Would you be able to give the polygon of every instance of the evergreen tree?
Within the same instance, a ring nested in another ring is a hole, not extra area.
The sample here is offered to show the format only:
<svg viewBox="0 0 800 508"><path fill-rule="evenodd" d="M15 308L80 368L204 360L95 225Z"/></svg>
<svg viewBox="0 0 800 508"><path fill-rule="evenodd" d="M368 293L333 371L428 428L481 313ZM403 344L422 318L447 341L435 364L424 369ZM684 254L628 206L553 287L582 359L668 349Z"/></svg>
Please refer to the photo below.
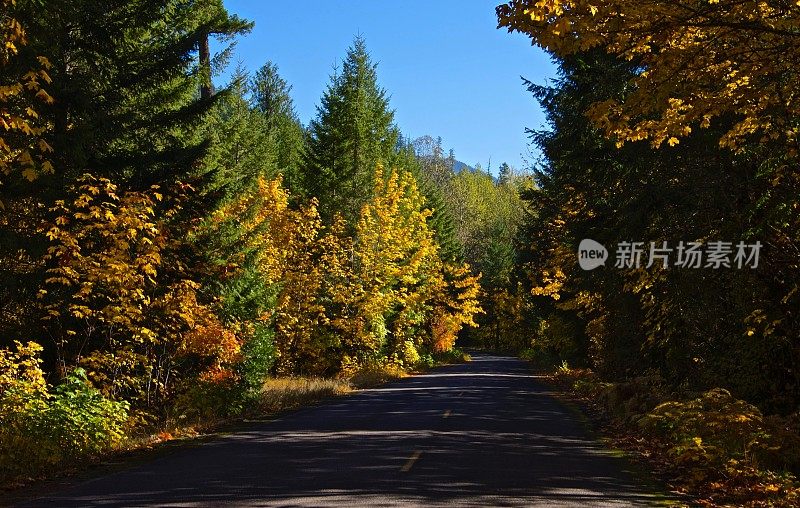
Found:
<svg viewBox="0 0 800 508"><path fill-rule="evenodd" d="M445 197L445 192L449 187L452 176L452 164L449 171L436 171L442 169L442 164L437 163L438 159L432 159L419 153L429 153L423 151L424 140L432 140L431 136L427 136L408 143L404 150L399 152L400 166L408 168L415 177L419 191L425 197L425 207L432 211L427 223L434 233L434 237L439 246L439 257L446 262L456 262L462 259L462 247L457 240L455 223ZM441 137L437 146L441 147ZM446 163L447 159L441 159Z"/></svg>
<svg viewBox="0 0 800 508"><path fill-rule="evenodd" d="M571 361L590 363L595 370L612 379L656 371L672 383L693 387L726 386L747 400L760 401L764 407L788 408L800 398L800 388L788 341L775 340L779 333L792 334L790 320L783 323L787 328L760 335L751 320L760 307L785 316L788 301L773 297L777 278L761 276L758 270L701 270L675 266L677 255L670 255L671 268L662 270L660 262L641 270L580 270L573 255L582 239L591 238L612 249L625 239L637 239L660 246L665 240L672 249L687 239L747 238L764 217L752 212L767 200L761 197L772 193L773 182L762 172L772 154L756 147L739 155L719 148L718 140L731 126L723 124L692 132L677 145L655 150L644 140L617 148L612 140L605 139L584 114L593 103L621 96L639 70L638 63L614 58L599 48L559 61L561 78L549 87L527 84L547 114L550 129L531 133L544 156L544 166L535 174L537 186L525 194L529 212L520 228L518 272L538 319L575 328L554 350ZM760 259L765 272L781 268L768 250ZM743 337L743 328L751 325L753 333Z"/></svg>
<svg viewBox="0 0 800 508"><path fill-rule="evenodd" d="M290 93L292 88L278 73L278 68L273 62L268 62L260 68L250 82L253 107L261 113L264 119L267 134L272 138L276 146L276 162L278 170L284 175L284 186L295 191L300 190L299 173L304 145L304 130L296 114Z"/></svg>
<svg viewBox="0 0 800 508"><path fill-rule="evenodd" d="M510 184L514 176L514 170L509 164L504 162L500 165L498 176L498 183L501 185L505 185Z"/></svg>
<svg viewBox="0 0 800 508"><path fill-rule="evenodd" d="M454 220L440 189L424 178L417 177L420 187L420 191L425 198L426 207L433 211L429 219L429 227L433 230L435 239L439 246L439 256L443 261L453 263L460 261L462 258L462 247L458 242L456 238L456 228Z"/></svg>
<svg viewBox="0 0 800 508"><path fill-rule="evenodd" d="M75 176L89 170L133 189L144 189L155 183L192 173L208 144L191 133L222 94L200 98L197 93L200 84L208 80L211 70L197 65L195 55L210 35L223 41L248 31L252 25L226 12L221 1L169 0L131 0L110 3L87 0L53 0L28 8L24 22L29 28L30 50L50 57L53 82L50 92L55 100L52 108L43 113L53 124L50 138L54 151L53 163L56 177L53 188L58 189Z"/></svg>
<svg viewBox="0 0 800 508"><path fill-rule="evenodd" d="M219 198L228 198L240 194L254 184L259 177L273 178L278 172L277 159L278 149L275 137L271 135L266 118L256 110L252 109L247 99L249 77L242 66L235 70L231 83L227 88L231 91L219 100L210 114L201 135L210 141L209 150L203 161L204 169L214 177L206 188L207 192Z"/></svg>
<svg viewBox="0 0 800 508"><path fill-rule="evenodd" d="M248 245L248 234L253 235L242 223L255 215L263 204L257 200L239 208L234 216L226 216L225 211L233 203L246 203L261 180L274 178L278 174L276 138L270 133L265 116L256 108L251 107L249 97L250 77L240 65L235 71L228 89L232 91L216 103L201 134L210 140L210 146L203 163L205 170L214 177L205 190L208 198L218 202L219 206L198 231L195 242L206 264L215 267L205 279L205 286L220 301L220 317L227 323L248 323L249 328L243 351L242 376L251 389L265 376L272 359L272 330L259 318L275 305L275 287L265 279L258 268L258 261L263 252ZM223 278L219 278L220 271L228 275Z"/></svg>
<svg viewBox="0 0 800 508"><path fill-rule="evenodd" d="M372 63L363 38L357 37L347 53L341 72L334 74L317 110L317 117L310 124L303 179L306 192L318 198L322 217L329 222L334 212L340 212L352 223L371 193L376 164L381 161L388 164L394 162L399 133L393 124L394 112L390 110L386 93L377 83L376 64Z"/></svg>

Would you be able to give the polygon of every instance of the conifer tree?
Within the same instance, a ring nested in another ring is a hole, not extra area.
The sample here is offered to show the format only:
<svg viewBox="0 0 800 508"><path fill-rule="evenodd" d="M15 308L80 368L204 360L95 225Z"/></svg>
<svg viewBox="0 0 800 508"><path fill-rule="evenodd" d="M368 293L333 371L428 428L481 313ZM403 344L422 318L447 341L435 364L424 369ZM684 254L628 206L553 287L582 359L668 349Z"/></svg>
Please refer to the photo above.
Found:
<svg viewBox="0 0 800 508"><path fill-rule="evenodd" d="M230 93L225 94L217 103L209 115L201 135L209 140L209 150L203 161L204 170L211 175L212 179L207 188L208 193L223 199L232 197L253 186L259 177L273 178L279 170L277 163L278 155L277 139L270 132L267 121L258 111L251 108L248 99L249 78L245 69L240 66L235 70L229 87Z"/></svg>
<svg viewBox="0 0 800 508"><path fill-rule="evenodd" d="M290 93L293 88L278 74L278 68L273 62L268 62L255 73L250 82L250 89L253 107L260 112L264 119L267 135L271 138L276 148L276 164L279 172L283 174L284 186L297 192L300 186L298 171L301 165L301 159L304 147L304 130L297 116Z"/></svg>
<svg viewBox="0 0 800 508"><path fill-rule="evenodd" d="M222 93L202 100L197 93L210 71L197 65L197 52L209 36L225 41L236 35L249 31L251 24L227 13L220 0L200 2L193 0L131 0L110 3L87 0L51 0L40 5L30 5L23 11L24 23L28 28L31 51L50 56L53 83L49 90L54 99L53 107L40 113L54 125L49 138L54 149L55 190L87 170L135 190L148 189L149 185L193 173L208 144L191 134Z"/></svg>
<svg viewBox="0 0 800 508"><path fill-rule="evenodd" d="M376 66L371 60L363 38L357 37L347 53L341 71L334 74L317 110L317 117L310 124L303 179L306 192L318 198L322 217L329 222L335 212L341 212L351 224L355 222L361 207L368 199L373 188L374 169L378 162L391 163L395 156L399 133L393 123L394 113L389 108L389 101L385 90L378 85Z"/></svg>
<svg viewBox="0 0 800 508"><path fill-rule="evenodd" d="M444 195L450 184L452 172L446 177L438 178L431 170L430 160L424 156L418 154L415 147L416 143L410 144L399 152L399 166L407 168L414 175L420 193L425 197L425 207L432 211L427 224L434 233L435 240L439 246L439 255L443 261L454 262L461 259L462 247L456 238L456 227L449 207Z"/></svg>

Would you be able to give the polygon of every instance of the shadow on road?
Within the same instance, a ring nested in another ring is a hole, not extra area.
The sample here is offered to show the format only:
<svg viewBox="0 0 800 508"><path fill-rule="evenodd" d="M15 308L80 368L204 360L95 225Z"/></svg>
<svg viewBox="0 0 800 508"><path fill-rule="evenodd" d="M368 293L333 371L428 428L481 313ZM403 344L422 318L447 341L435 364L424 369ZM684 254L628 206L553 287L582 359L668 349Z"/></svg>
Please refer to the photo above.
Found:
<svg viewBox="0 0 800 508"><path fill-rule="evenodd" d="M639 484L622 459L612 456L587 434L575 415L564 409L528 371L526 363L510 358L481 355L468 364L451 366L294 413L274 422L255 424L252 428L191 449L183 449L150 463L83 483L25 506L330 506L356 505L371 506L446 505L455 506L639 506L656 504L661 498Z"/></svg>

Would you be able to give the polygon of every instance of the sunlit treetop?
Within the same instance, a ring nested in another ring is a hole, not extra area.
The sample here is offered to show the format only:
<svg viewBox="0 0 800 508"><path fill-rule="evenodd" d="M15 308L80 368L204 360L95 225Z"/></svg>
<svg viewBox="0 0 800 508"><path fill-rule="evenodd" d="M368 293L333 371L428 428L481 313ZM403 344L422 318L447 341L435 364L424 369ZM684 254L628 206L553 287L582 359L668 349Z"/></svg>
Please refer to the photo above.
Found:
<svg viewBox="0 0 800 508"><path fill-rule="evenodd" d="M604 1L515 0L497 7L499 26L529 35L535 44L560 57L599 47L617 56L640 64L641 71L633 80L630 94L621 100L610 100L595 104L589 112L591 119L620 145L628 141L648 140L656 147L667 141L672 146L697 127L705 128L721 117L734 119L730 127L720 140L720 146L739 149L745 139L784 141L794 154L798 147L798 125L796 119L800 110L800 82L797 69L800 58L800 2L793 0L742 1L734 0L675 1L637 0L614 0Z"/></svg>

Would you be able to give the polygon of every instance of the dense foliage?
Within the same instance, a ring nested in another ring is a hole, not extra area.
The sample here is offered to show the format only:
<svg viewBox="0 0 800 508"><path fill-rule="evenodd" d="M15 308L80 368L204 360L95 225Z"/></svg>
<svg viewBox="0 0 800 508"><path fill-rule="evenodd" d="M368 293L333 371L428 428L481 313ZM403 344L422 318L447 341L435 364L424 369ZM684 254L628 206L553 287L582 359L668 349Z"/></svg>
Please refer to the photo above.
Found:
<svg viewBox="0 0 800 508"><path fill-rule="evenodd" d="M357 37L322 98L317 118L305 130L294 111L289 85L270 61L252 75L240 65L225 88L214 90L212 78L228 59L229 48L210 55L209 37L226 44L253 25L228 13L220 2L126 0L108 5L88 0L77 3L3 0L0 32L0 194L0 346L0 464L3 478L46 470L72 459L96 456L123 444L126 436L170 421L231 415L250 407L266 407L264 385L271 376L342 376L430 364L434 355L449 355L460 332L481 311L479 277L464 261L450 229L441 190L424 177L416 153L404 145L363 39Z"/></svg>
<svg viewBox="0 0 800 508"><path fill-rule="evenodd" d="M530 133L546 158L536 175L537 187L524 195L530 206L520 237L520 264L527 306L540 319L541 343L572 361L583 361L610 378L632 377L654 369L671 382L706 389L720 386L771 411L795 412L800 396L797 306L798 270L798 222L796 157L783 136L742 135L742 123L755 122L740 96L730 97L702 87L706 79L731 90L731 84L712 77L655 79L676 65L687 65L688 72L707 73L713 64L688 61L699 38L721 44L717 53L696 57L720 59L727 53L730 74L758 74L760 79L772 79L767 71L749 60L734 60L736 49L719 41L733 35L725 24L744 7L724 2L704 3L689 21L684 15L692 8L682 3L661 6L665 27L652 25L653 13L641 4L617 2L600 9L577 2L514 2L497 8L501 24L526 33L558 58L560 77L552 86L527 85L549 116L550 129ZM578 242L589 237L612 248L620 241L666 242L673 247L682 242L742 241L763 244L757 268L690 269L656 264L628 270L613 267L613 256L605 268L585 272L576 265ZM754 45L793 40L778 25L796 17L796 7L765 6L759 13L751 13ZM698 117L657 109L678 100L704 112ZM596 111L606 107L623 109L627 124L610 127L607 118ZM701 106L701 94L715 94L718 111ZM680 142L660 143L672 128L681 129ZM792 117L792 102L786 102L772 113ZM668 47L658 43L672 31L676 34ZM641 49L642 56L630 53L643 44L653 44ZM691 25L695 28L682 32L678 27Z"/></svg>
<svg viewBox="0 0 800 508"><path fill-rule="evenodd" d="M464 165L434 137L404 139L364 39L356 37L320 99L316 116L304 127L294 109L290 86L270 61L251 73L240 64L225 87L214 89L214 79L229 61L230 43L253 25L227 12L220 0L0 1L0 477L5 479L108 453L132 435L163 423L241 414L246 407L272 407L264 397L282 385L339 393L341 378L381 378L458 355L456 340L562 364L564 376L575 376L569 365L592 369L579 383L588 394L621 409L623 421L708 485L760 481L765 503L779 499L775 485L800 463L795 429L800 401L800 178L798 174L798 31L800 7L792 1L606 1L513 0L496 8L500 27L523 33L553 56L559 75L550 84L524 83L547 116L547 128L528 131L541 160L527 172L502 163L497 174ZM578 244L587 237L612 248L620 242L664 245L761 242L758 266L614 266L614 257L592 272L578 266ZM798 488L782 490L783 500L796 500ZM210 38L224 49L212 56ZM327 377L310 383L295 376Z"/></svg>
<svg viewBox="0 0 800 508"><path fill-rule="evenodd" d="M643 439L657 437L670 461L695 477L695 487L723 500L722 490L738 490L733 502L794 504L798 490L783 470L797 469L796 426L800 397L800 325L797 312L800 279L797 135L797 67L790 63L796 51L800 10L794 2L681 1L677 2L604 2L515 0L496 8L500 27L523 33L552 55L560 74L551 84L525 83L547 114L548 128L529 132L543 159L535 171L535 187L522 192L527 208L517 236L517 269L509 291L529 332L523 336L506 335L507 345L534 359L589 367L604 382L627 387L624 425L645 429ZM731 264L693 268L677 265L681 242L696 242L708 250L718 241L732 242ZM579 243L592 238L610 249L606 265L590 271L579 267ZM620 242L643 242L642 264L634 267L617 264ZM758 266L736 266L733 255L739 242L762 245ZM673 247L669 263L649 263L651 244ZM771 425L763 413L784 423ZM657 381L637 387L644 378Z"/></svg>

